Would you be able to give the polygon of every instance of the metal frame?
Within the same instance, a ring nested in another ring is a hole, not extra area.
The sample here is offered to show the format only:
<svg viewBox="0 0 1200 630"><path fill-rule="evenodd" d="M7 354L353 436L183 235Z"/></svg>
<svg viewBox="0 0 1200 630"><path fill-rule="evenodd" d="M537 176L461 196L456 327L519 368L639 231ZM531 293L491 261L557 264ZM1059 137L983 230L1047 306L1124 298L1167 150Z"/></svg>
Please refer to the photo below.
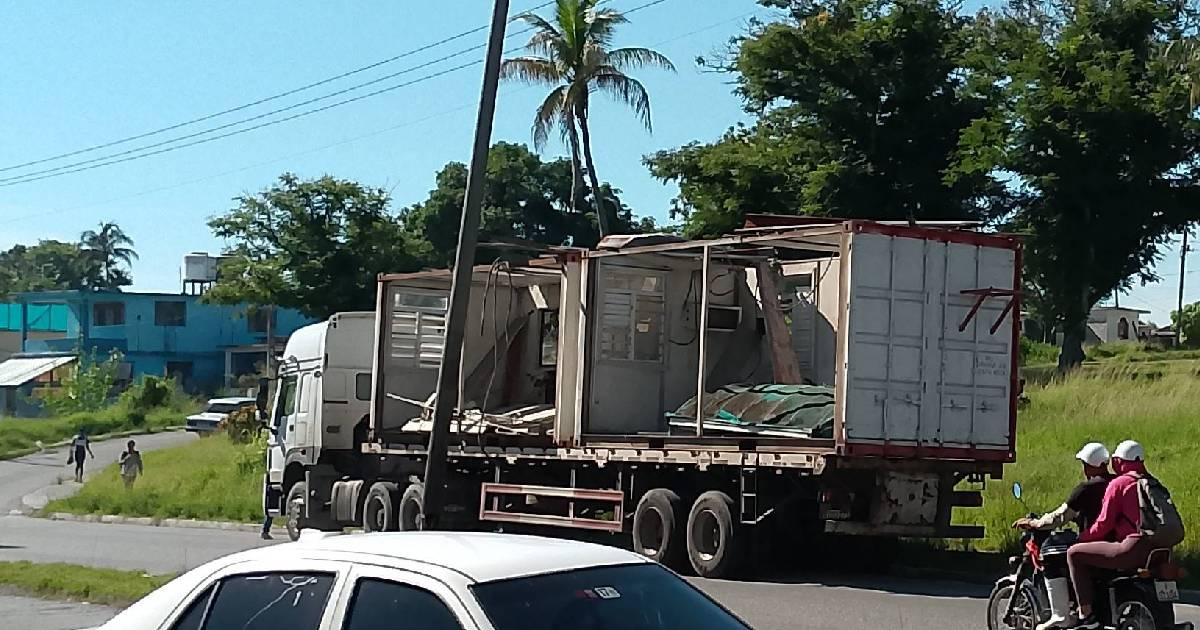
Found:
<svg viewBox="0 0 1200 630"><path fill-rule="evenodd" d="M520 523L530 525L541 525L614 532L622 532L624 517L623 511L624 493L619 490L598 490L532 485L520 485L486 482L481 484L479 517L481 521ZM500 496L528 496L569 499L567 516L506 512L499 509ZM612 504L615 517L611 520L595 519L575 516L575 503L578 499ZM489 510L489 498L492 504Z"/></svg>

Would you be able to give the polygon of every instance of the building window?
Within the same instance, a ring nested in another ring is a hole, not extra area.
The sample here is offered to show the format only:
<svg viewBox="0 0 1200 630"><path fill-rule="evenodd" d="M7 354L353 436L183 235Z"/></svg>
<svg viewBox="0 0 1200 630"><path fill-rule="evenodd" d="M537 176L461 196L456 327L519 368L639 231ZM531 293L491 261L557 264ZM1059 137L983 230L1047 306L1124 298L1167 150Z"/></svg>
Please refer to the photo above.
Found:
<svg viewBox="0 0 1200 630"><path fill-rule="evenodd" d="M393 293L390 352L392 359L402 366L416 368L436 368L440 365L445 343L445 332L448 298L446 292L399 290Z"/></svg>
<svg viewBox="0 0 1200 630"><path fill-rule="evenodd" d="M264 307L253 307L248 309L246 315L249 332L253 333L264 334L268 333L268 322L270 322L272 328L276 328L276 318L275 309Z"/></svg>
<svg viewBox="0 0 1200 630"><path fill-rule="evenodd" d="M663 278L657 275L621 272L608 275L603 297L601 320L600 351L601 359L647 362L662 362L664 355L664 338L665 312L663 286Z"/></svg>
<svg viewBox="0 0 1200 630"><path fill-rule="evenodd" d="M189 381L192 375L192 362L188 361L167 361L165 368L166 376L174 379L181 384Z"/></svg>
<svg viewBox="0 0 1200 630"><path fill-rule="evenodd" d="M92 322L94 326L113 326L125 324L125 304L121 302L104 302L93 304L92 313Z"/></svg>
<svg viewBox="0 0 1200 630"><path fill-rule="evenodd" d="M1118 329L1117 335L1120 340L1130 340L1130 326L1128 320L1122 316L1118 322L1117 331Z"/></svg>
<svg viewBox="0 0 1200 630"><path fill-rule="evenodd" d="M155 325L162 326L169 326L178 327L186 325L186 303L181 301L155 301Z"/></svg>

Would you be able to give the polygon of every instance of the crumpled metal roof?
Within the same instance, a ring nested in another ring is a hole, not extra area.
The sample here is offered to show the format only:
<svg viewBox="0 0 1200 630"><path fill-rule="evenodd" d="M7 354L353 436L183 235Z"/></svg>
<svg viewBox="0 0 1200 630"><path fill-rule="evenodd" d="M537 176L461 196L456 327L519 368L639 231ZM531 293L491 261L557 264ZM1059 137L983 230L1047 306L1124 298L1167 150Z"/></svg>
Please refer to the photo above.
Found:
<svg viewBox="0 0 1200 630"><path fill-rule="evenodd" d="M0 387L15 387L20 386L54 369L75 361L77 357L71 356L48 356L46 357L22 357L12 358L0 363Z"/></svg>

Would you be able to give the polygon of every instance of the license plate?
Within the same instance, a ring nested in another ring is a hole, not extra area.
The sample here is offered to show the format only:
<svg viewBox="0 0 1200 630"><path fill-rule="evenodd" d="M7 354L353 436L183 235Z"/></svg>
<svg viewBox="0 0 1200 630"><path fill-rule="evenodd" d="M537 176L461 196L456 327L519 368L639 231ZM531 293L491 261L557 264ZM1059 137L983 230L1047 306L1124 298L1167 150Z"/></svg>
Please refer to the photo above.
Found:
<svg viewBox="0 0 1200 630"><path fill-rule="evenodd" d="M1175 602L1179 600L1179 595L1176 581L1155 581L1155 587L1156 597L1159 602Z"/></svg>

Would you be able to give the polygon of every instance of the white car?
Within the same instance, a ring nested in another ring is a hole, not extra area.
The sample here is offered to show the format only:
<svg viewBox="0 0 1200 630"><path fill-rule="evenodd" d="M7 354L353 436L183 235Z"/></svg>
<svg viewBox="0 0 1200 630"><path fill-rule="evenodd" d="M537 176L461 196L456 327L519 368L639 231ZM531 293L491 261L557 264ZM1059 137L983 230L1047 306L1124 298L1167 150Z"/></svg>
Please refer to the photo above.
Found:
<svg viewBox="0 0 1200 630"><path fill-rule="evenodd" d="M208 401L204 410L199 413L188 416L185 423L185 431L203 434L216 431L221 423L232 413L243 407L255 407L255 398L230 397L228 398L215 398Z"/></svg>
<svg viewBox="0 0 1200 630"><path fill-rule="evenodd" d="M748 630L748 626L676 574L632 552L599 545L529 536L479 533L409 532L323 536L234 554L189 571L136 603L103 626L100 630L704 630Z"/></svg>

